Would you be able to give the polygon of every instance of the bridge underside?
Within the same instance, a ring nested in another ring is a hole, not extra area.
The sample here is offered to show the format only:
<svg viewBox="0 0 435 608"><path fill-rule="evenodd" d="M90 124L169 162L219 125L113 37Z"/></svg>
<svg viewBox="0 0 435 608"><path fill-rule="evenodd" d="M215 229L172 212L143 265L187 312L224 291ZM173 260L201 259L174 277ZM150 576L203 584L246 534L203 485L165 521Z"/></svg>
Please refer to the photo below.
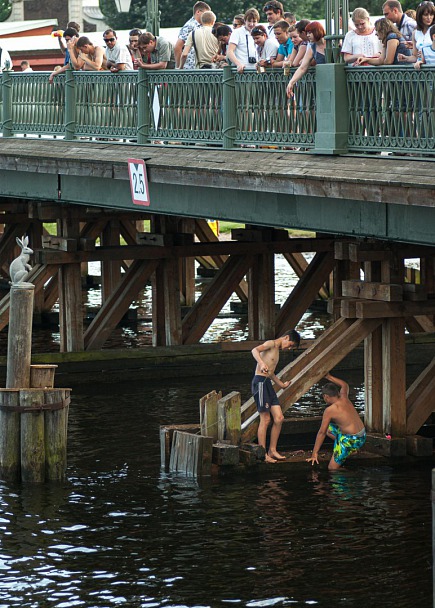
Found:
<svg viewBox="0 0 435 608"><path fill-rule="evenodd" d="M58 204L70 203L115 210L132 210L194 218L205 217L256 225L309 230L318 232L431 245L435 245L435 181L432 162L414 159L403 160L392 157L334 157L284 153L277 151L227 151L197 148L156 148L142 146L69 142L60 140L2 139L0 143L0 196L52 202ZM127 166L127 158L145 159L147 167L151 205L147 208L139 207L132 202Z"/></svg>
<svg viewBox="0 0 435 608"><path fill-rule="evenodd" d="M61 351L100 349L145 284L152 284L153 345L197 344L233 292L247 307L250 340L265 340L295 326L319 293L328 298L335 325L302 361L304 369L283 370L297 382L282 398L286 408L334 365L337 357L364 341L366 360L367 424L371 431L402 436L415 433L434 409L432 396L434 385L433 362L407 391L405 379L405 331L435 332L435 185L431 163L407 161L396 164L393 159L327 158L269 152L249 153L176 149L151 150L143 147L68 143L44 140L22 141L0 141L0 209L4 228L0 243L0 262L4 276L14 254L15 238L27 232L35 252L31 281L35 283L36 311L49 310L59 300ZM88 328L84 328L81 294L83 266L94 259L102 262L102 307ZM132 204L126 159L140 157L147 161L151 205L145 208ZM275 303L275 254L283 254L300 279L277 313ZM230 241L218 242L204 218L232 220L243 224ZM219 269L199 299L195 299L194 260ZM246 437L255 429L255 413L249 403L243 411ZM317 232L316 238L288 239L289 227ZM410 258L420 258L420 276L406 274L404 260ZM8 324L8 295L0 303L0 330ZM56 235L47 233L47 223L56 223ZM306 251L314 254L310 263L301 254ZM149 230L144 231L144 219L149 220Z"/></svg>

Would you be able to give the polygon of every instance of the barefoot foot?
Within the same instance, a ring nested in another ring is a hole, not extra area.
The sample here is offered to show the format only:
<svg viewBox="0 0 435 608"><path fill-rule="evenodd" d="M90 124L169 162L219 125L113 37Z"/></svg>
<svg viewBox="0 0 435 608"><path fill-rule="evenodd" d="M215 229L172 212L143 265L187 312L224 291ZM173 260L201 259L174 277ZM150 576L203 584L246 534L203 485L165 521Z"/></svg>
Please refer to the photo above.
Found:
<svg viewBox="0 0 435 608"><path fill-rule="evenodd" d="M286 460L286 457L281 455L277 452L268 452L268 456L273 459L275 460L279 460L281 461Z"/></svg>
<svg viewBox="0 0 435 608"><path fill-rule="evenodd" d="M277 461L276 459L270 456L266 452L265 461L265 462L270 463L276 463Z"/></svg>

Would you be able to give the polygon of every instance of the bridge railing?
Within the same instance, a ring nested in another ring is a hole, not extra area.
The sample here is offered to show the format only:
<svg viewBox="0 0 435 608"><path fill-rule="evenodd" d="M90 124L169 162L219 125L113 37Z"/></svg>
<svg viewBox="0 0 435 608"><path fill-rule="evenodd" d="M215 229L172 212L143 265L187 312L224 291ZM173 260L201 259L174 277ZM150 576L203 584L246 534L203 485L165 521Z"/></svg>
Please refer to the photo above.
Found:
<svg viewBox="0 0 435 608"><path fill-rule="evenodd" d="M258 74L253 70L241 75L228 68L223 70L170 70L127 72L120 74L69 71L54 78L53 84L48 83L48 73L3 73L1 77L3 98L0 119L3 136L24 135L43 135L64 136L68 140L80 137L136 140L142 144L159 141L192 144L214 145L227 148L237 145L261 145L313 147L316 127L315 99L315 72L311 69L300 85L297 96L289 101L284 90L288 79L281 71Z"/></svg>
<svg viewBox="0 0 435 608"><path fill-rule="evenodd" d="M434 68L425 66L418 72L411 67L393 66L349 68L341 64L326 64L310 70L298 84L292 99L286 97L287 77L279 70L269 70L261 75L252 70L240 75L234 69L185 71L177 70L127 72L120 74L68 71L49 84L47 73L2 73L1 78L1 102L0 123L4 136L22 135L59 136L71 140L77 137L136 141L140 144L159 143L200 144L225 148L244 147L301 148L319 153L336 154L351 152L386 152L435 154Z"/></svg>
<svg viewBox="0 0 435 608"><path fill-rule="evenodd" d="M417 71L409 67L393 66L387 68L346 68L349 121L348 147L352 151L376 151L383 150L395 152L423 152L427 154L435 154L435 70L427 67Z"/></svg>

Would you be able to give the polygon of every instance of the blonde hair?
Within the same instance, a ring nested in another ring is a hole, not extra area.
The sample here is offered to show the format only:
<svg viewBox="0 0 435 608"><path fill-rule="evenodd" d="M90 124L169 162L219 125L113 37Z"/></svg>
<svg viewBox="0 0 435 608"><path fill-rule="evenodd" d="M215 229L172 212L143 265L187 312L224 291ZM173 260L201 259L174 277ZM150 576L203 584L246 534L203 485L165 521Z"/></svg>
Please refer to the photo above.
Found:
<svg viewBox="0 0 435 608"><path fill-rule="evenodd" d="M379 38L384 46L387 38L388 34L393 33L397 34L400 36L402 36L400 32L396 26L389 19L385 18L379 18L375 23L375 27L376 31L379 35Z"/></svg>
<svg viewBox="0 0 435 608"><path fill-rule="evenodd" d="M354 24L356 20L367 20L367 22L370 18L368 11L364 8L359 7L361 8L356 8L353 12L351 17Z"/></svg>

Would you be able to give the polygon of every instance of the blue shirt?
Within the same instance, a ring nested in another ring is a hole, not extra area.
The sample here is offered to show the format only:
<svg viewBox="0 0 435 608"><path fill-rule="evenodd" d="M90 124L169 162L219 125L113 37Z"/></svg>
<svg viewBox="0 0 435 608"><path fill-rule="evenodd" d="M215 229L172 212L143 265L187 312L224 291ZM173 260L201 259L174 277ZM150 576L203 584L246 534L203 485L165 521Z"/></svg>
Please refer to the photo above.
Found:
<svg viewBox="0 0 435 608"><path fill-rule="evenodd" d="M283 56L286 57L290 55L293 49L293 43L290 37L288 39L285 45L281 44L278 49L278 54Z"/></svg>
<svg viewBox="0 0 435 608"><path fill-rule="evenodd" d="M64 65L68 65L70 62L70 54L68 48L66 48L65 53Z"/></svg>

